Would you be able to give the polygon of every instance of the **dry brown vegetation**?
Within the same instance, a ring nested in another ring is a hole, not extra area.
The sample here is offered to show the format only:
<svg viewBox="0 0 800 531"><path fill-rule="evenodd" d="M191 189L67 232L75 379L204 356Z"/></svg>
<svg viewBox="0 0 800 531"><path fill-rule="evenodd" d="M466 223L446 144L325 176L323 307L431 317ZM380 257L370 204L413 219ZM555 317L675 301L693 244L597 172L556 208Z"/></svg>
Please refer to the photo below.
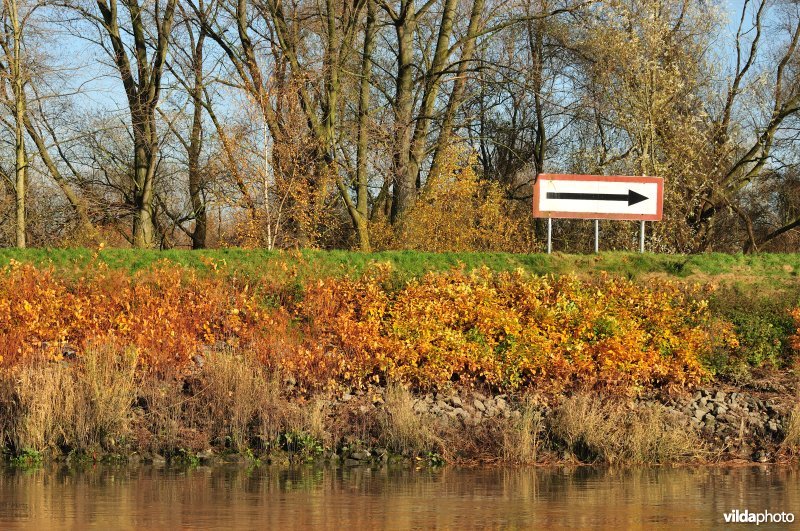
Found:
<svg viewBox="0 0 800 531"><path fill-rule="evenodd" d="M565 450L580 461L607 463L663 463L697 458L700 445L696 434L675 422L657 404L630 409L621 403L578 394L562 403L551 416L544 418L541 403L523 397L510 415L472 422L415 410L416 396L402 385L391 385L382 392L383 403L374 408L368 395L342 404L328 395L297 397L249 356L227 350L209 353L200 368L182 377L149 374L137 376L135 352L108 346L91 350L85 361L71 363L44 361L5 371L0 385L0 430L6 450L13 455L59 456L67 454L97 459L109 455L125 456L135 452L181 459L212 449L217 454L229 452L268 459L300 459L346 455L359 448L384 448L394 455L469 464L484 463L531 464L562 459L558 452Z"/></svg>
<svg viewBox="0 0 800 531"><path fill-rule="evenodd" d="M131 406L136 396L136 354L132 349L119 349L107 346L89 348L79 362L72 364L61 362L55 363L42 360L25 367L3 373L5 395L1 396L5 436L10 446L16 451L43 451L56 448L67 448L79 452L112 451L129 435L132 416Z"/></svg>
<svg viewBox="0 0 800 531"><path fill-rule="evenodd" d="M380 440L391 450L402 455L417 455L435 451L442 453L447 451L437 432L436 420L426 413L417 413L414 408L415 398L407 389L399 385L393 384L387 388L384 407L380 419Z"/></svg>
<svg viewBox="0 0 800 531"><path fill-rule="evenodd" d="M800 453L800 404L797 404L790 412L785 429L785 437L783 443L784 447L790 452L795 454Z"/></svg>
<svg viewBox="0 0 800 531"><path fill-rule="evenodd" d="M502 433L503 462L511 464L530 464L536 462L543 444L545 424L540 410L530 399L526 399L520 406L519 415L504 425Z"/></svg>
<svg viewBox="0 0 800 531"><path fill-rule="evenodd" d="M550 428L553 437L562 442L566 450L580 460L591 462L639 464L668 462L694 459L703 456L703 446L697 432L674 417L660 404L643 405L633 409L620 402L603 400L588 394L578 394L564 400L556 409Z"/></svg>

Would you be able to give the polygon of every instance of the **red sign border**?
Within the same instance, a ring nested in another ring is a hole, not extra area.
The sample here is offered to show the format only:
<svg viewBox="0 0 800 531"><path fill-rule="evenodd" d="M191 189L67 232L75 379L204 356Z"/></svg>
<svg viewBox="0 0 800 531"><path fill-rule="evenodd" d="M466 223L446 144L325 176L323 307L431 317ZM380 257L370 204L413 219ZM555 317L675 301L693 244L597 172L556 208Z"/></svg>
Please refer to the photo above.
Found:
<svg viewBox="0 0 800 531"><path fill-rule="evenodd" d="M611 176L564 174L541 174L537 177L533 190L533 217L539 218L588 219L600 219L640 221L661 221L663 217L663 178L659 177L635 176ZM597 213L586 213L542 211L538 209L541 179L550 180L600 182L620 182L657 184L657 214Z"/></svg>

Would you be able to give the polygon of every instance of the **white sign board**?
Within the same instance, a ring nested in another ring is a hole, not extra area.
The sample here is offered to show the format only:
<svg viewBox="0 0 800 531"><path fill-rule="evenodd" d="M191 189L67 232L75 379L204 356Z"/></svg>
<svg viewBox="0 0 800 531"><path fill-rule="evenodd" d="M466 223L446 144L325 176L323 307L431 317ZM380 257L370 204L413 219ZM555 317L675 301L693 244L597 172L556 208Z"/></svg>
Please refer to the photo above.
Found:
<svg viewBox="0 0 800 531"><path fill-rule="evenodd" d="M663 212L663 179L654 177L575 175L549 174L540 174L534 186L534 217L661 221Z"/></svg>

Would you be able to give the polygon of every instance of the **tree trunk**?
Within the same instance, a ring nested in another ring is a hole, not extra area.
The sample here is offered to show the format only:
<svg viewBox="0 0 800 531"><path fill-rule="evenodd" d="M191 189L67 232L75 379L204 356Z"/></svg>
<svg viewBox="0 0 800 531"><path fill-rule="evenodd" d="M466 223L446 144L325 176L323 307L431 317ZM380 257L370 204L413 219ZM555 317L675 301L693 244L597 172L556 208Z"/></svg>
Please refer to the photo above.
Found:
<svg viewBox="0 0 800 531"><path fill-rule="evenodd" d="M474 0L468 27L454 84L443 117L439 136L433 157L429 174L429 180L434 181L441 172L454 127L456 114L464 99L467 71L471 63L474 54L479 28L480 19L486 0Z"/></svg>
<svg viewBox="0 0 800 531"><path fill-rule="evenodd" d="M11 60L15 116L14 126L15 132L15 188L16 228L15 232L16 246L20 248L26 247L26 213L25 209L27 184L26 180L27 160L24 132L24 124L26 111L24 93L25 82L23 78L21 48L22 27L19 20L16 0L8 0L7 5L13 33L13 53Z"/></svg>
<svg viewBox="0 0 800 531"><path fill-rule="evenodd" d="M368 134L372 57L375 45L375 6L373 0L368 0L361 72L358 117L359 115L358 130L356 181L357 191L355 215L351 214L358 239L360 251L371 252L368 227L368 170L367 166L368 152Z"/></svg>
<svg viewBox="0 0 800 531"><path fill-rule="evenodd" d="M25 210L26 186L26 173L27 159L23 131L21 111L19 103L17 102L15 132L15 159L16 203L16 246L20 248L26 248L26 214Z"/></svg>
<svg viewBox="0 0 800 531"><path fill-rule="evenodd" d="M153 200L153 181L155 170L155 154L151 148L151 128L154 124L154 118L147 117L143 131L134 134L134 198L133 243L136 248L150 248L154 246L155 240L155 230ZM134 125L134 130L138 129L137 125Z"/></svg>
<svg viewBox="0 0 800 531"><path fill-rule="evenodd" d="M137 0L122 0L130 15L130 30L131 43L126 42L127 36L123 37L119 24L117 0L95 0L102 16L102 24L113 50L112 57L120 76L126 96L130 114L134 149L134 164L132 184L133 208L133 245L138 248L148 248L153 246L155 241L154 198L154 180L159 147L157 138L155 112L159 100L162 77L177 0L167 0L162 12L156 9L156 20L145 17ZM137 73L134 77L129 51L133 53ZM148 57L148 47L153 47L152 57ZM155 28L144 28L148 20Z"/></svg>
<svg viewBox="0 0 800 531"><path fill-rule="evenodd" d="M207 219L205 204L202 193L202 178L200 174L200 157L202 149L203 77L203 47L205 35L201 28L194 50L193 62L194 78L194 84L191 95L194 107L192 124L189 143L188 158L189 187L190 199L195 222L195 226L192 232L192 249L201 249L206 247Z"/></svg>
<svg viewBox="0 0 800 531"><path fill-rule="evenodd" d="M398 45L398 67L396 81L395 116L397 132L394 159L394 172L393 195L391 213L391 224L397 223L404 212L412 206L416 196L416 174L412 174L410 170L410 158L413 132L412 127L414 102L413 97L414 54L413 49L416 20L412 5L407 11L402 20L396 22L396 29Z"/></svg>
<svg viewBox="0 0 800 531"><path fill-rule="evenodd" d="M433 116L442 76L448 64L449 53L457 4L457 0L445 0L442 10L441 20L432 62L428 70L419 113L414 129L411 152L409 159L408 172L415 180L415 193L418 193L422 185L420 171L425 155L429 129Z"/></svg>

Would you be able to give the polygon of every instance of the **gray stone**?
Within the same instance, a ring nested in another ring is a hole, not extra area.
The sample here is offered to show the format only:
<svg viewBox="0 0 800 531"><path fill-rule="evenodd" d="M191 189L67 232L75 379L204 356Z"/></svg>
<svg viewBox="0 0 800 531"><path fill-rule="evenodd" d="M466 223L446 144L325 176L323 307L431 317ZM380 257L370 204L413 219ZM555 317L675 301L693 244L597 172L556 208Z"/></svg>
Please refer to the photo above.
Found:
<svg viewBox="0 0 800 531"><path fill-rule="evenodd" d="M706 409L701 408L697 408L694 413L694 417L698 419L698 420L703 419L704 416L708 413Z"/></svg>
<svg viewBox="0 0 800 531"><path fill-rule="evenodd" d="M463 403L458 395L453 395L447 399L447 402L454 407L462 407Z"/></svg>
<svg viewBox="0 0 800 531"><path fill-rule="evenodd" d="M366 460L370 458L371 456L370 452L366 450L362 450L354 452L349 456L353 459L360 461Z"/></svg>
<svg viewBox="0 0 800 531"><path fill-rule="evenodd" d="M486 411L486 407L484 403L481 400L476 398L475 400L474 398L473 404L476 410L480 412L482 412Z"/></svg>
<svg viewBox="0 0 800 531"><path fill-rule="evenodd" d="M718 390L715 395L715 401L722 402L724 402L726 397L726 393L722 390Z"/></svg>
<svg viewBox="0 0 800 531"><path fill-rule="evenodd" d="M423 401L418 401L414 404L413 408L416 413L425 413L429 411L429 407L427 403Z"/></svg>

